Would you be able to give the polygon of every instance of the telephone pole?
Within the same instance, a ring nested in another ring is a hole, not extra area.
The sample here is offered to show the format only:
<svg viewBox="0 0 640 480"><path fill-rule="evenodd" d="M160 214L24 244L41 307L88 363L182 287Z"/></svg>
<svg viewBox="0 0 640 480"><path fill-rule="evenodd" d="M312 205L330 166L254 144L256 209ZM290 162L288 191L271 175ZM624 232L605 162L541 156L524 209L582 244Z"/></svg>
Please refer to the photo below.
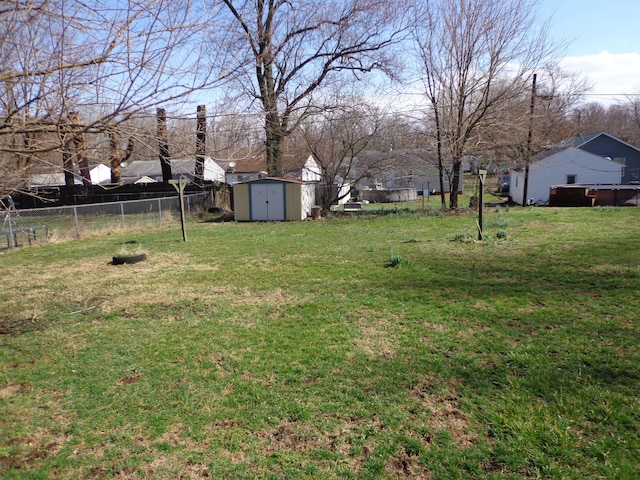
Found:
<svg viewBox="0 0 640 480"><path fill-rule="evenodd" d="M528 202L528 194L529 172L530 165L532 154L532 138L533 132L534 112L536 92L537 73L533 74L530 108L529 129L528 133L524 180L522 206L527 206Z"/></svg>

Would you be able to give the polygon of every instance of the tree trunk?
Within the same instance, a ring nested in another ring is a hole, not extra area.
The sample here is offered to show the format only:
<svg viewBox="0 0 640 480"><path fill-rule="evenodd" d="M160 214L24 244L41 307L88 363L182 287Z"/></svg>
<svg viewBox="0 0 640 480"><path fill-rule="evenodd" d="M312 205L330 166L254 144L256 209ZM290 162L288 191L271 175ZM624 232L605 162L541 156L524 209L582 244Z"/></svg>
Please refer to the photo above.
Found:
<svg viewBox="0 0 640 480"><path fill-rule="evenodd" d="M109 142L111 153L110 163L111 169L111 183L119 183L121 180L121 157L119 149L117 136L115 132L109 132Z"/></svg>
<svg viewBox="0 0 640 480"><path fill-rule="evenodd" d="M446 210L446 202L444 182L444 161L442 153L442 140L440 126L440 119L438 109L435 100L432 99L432 103L434 106L434 114L436 125L436 145L438 164L439 181L441 202L442 208Z"/></svg>
<svg viewBox="0 0 640 480"><path fill-rule="evenodd" d="M462 166L462 162L461 158L453 160L453 169L452 176L450 184L450 209L458 209L458 195L459 187L461 184L462 178L461 174Z"/></svg>
<svg viewBox="0 0 640 480"><path fill-rule="evenodd" d="M74 150L74 156L77 160L83 185L86 186L90 186L91 182L89 166L85 148L84 137L80 123L80 115L76 112L70 112L69 116L74 132L73 138Z"/></svg>
<svg viewBox="0 0 640 480"><path fill-rule="evenodd" d="M157 135L159 147L159 156L161 164L162 174L164 183L168 183L172 178L171 165L169 159L169 149L166 124L166 111L162 108L157 108Z"/></svg>
<svg viewBox="0 0 640 480"><path fill-rule="evenodd" d="M63 169L65 181L65 186L70 187L74 187L74 172L73 157L71 149L71 130L69 118L62 120L60 136Z"/></svg>
<svg viewBox="0 0 640 480"><path fill-rule="evenodd" d="M268 175L272 177L283 177L282 155L285 136L284 134L277 115L273 114L267 114L266 123L266 159Z"/></svg>
<svg viewBox="0 0 640 480"><path fill-rule="evenodd" d="M196 145L196 155L194 176L197 182L202 182L204 179L204 167L206 147L206 105L199 105L197 109Z"/></svg>

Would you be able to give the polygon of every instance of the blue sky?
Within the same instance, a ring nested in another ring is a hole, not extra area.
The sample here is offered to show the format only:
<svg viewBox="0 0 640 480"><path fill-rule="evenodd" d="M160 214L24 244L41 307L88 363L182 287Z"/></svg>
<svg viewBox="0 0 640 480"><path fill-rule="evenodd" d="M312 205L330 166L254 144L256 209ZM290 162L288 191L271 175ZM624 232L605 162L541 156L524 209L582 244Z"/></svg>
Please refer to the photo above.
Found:
<svg viewBox="0 0 640 480"><path fill-rule="evenodd" d="M580 72L591 81L593 87L587 100L609 104L625 97L621 94L639 94L640 88L640 0L540 0L540 12L543 17L551 18L551 35L557 41L566 41L568 44L560 63L569 70ZM622 96L612 96L618 93Z"/></svg>

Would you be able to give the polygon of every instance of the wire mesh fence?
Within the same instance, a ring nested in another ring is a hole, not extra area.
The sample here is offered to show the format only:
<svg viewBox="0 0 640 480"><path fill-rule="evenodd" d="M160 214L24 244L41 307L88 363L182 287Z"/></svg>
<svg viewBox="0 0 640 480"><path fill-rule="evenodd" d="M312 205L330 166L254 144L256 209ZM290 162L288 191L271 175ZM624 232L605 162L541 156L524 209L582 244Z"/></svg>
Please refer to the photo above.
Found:
<svg viewBox="0 0 640 480"><path fill-rule="evenodd" d="M0 249L45 243L51 241L75 239L117 231L138 228L153 227L164 224L180 223L180 205L178 196L165 197L140 200L45 208L16 210L9 209L2 212L2 224L0 228L0 242L7 241L0 244ZM187 216L204 211L211 205L210 193L205 192L184 196L184 208Z"/></svg>

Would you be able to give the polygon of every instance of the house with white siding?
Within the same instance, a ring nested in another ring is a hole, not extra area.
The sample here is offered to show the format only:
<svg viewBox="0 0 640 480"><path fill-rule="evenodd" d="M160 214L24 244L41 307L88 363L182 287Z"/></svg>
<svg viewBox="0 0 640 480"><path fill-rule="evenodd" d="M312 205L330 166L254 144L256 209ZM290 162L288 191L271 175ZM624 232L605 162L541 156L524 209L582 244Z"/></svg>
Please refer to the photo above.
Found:
<svg viewBox="0 0 640 480"><path fill-rule="evenodd" d="M549 200L551 187L558 185L577 184L620 184L623 176L623 163L574 147L557 147L540 152L532 158L529 168L529 174L527 194L529 204L546 204ZM520 166L511 170L509 196L513 202L522 205L524 198L525 166Z"/></svg>
<svg viewBox="0 0 640 480"><path fill-rule="evenodd" d="M65 185L65 176L61 169L51 170L52 171L32 175L30 179L30 186L33 188L41 187L60 186ZM91 184L94 185L109 183L111 178L111 171L109 167L103 164L96 164L98 165L91 166L89 171ZM81 176L77 173L74 172L74 185L83 185Z"/></svg>
<svg viewBox="0 0 640 480"><path fill-rule="evenodd" d="M159 160L139 160L122 164L121 176L123 183L138 181L142 178L148 178L158 182L163 180L161 164ZM193 159L171 159L170 162L173 179L179 179L183 178L195 181L195 175L196 161L194 157ZM203 181L210 181L225 182L225 170L210 157L205 157L203 164Z"/></svg>

